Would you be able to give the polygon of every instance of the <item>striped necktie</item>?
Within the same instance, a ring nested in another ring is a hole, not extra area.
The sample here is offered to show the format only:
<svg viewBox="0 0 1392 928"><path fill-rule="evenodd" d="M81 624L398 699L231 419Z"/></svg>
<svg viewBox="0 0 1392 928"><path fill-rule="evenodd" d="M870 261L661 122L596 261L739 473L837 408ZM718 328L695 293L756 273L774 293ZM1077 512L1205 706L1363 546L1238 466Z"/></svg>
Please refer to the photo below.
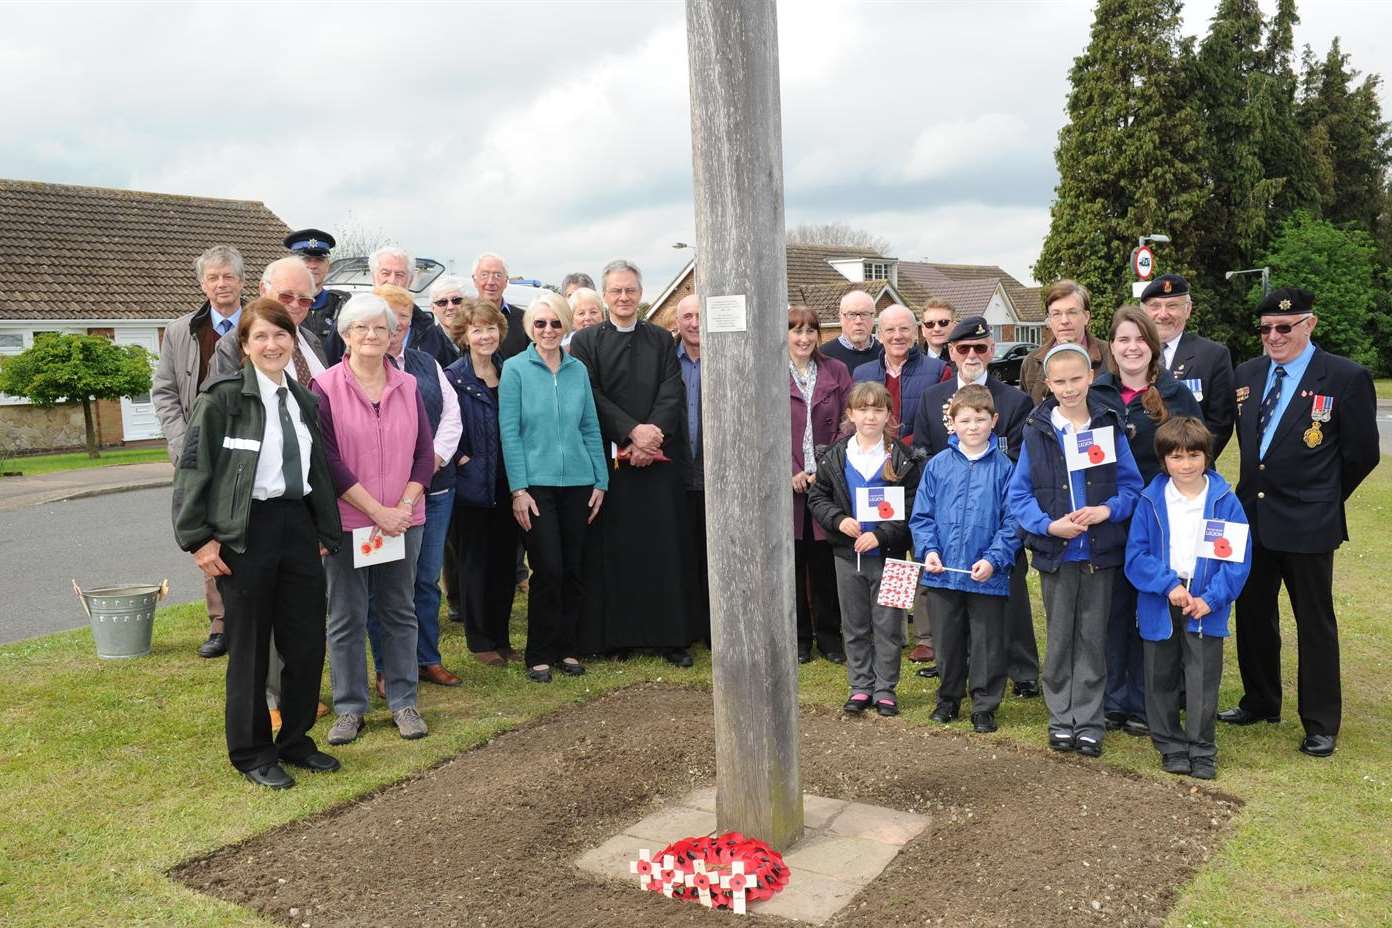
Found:
<svg viewBox="0 0 1392 928"><path fill-rule="evenodd" d="M1277 365L1274 372L1274 379L1271 387L1264 398L1259 413L1259 434L1265 435L1268 424L1273 416L1281 398L1283 386L1283 381L1286 376L1286 371L1283 366Z"/></svg>

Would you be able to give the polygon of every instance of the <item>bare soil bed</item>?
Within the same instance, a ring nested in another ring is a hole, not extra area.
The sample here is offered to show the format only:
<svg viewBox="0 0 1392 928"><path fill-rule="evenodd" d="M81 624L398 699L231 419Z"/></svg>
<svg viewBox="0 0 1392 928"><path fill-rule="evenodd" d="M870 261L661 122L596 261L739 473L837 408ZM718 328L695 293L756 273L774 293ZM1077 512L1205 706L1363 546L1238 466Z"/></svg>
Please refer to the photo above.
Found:
<svg viewBox="0 0 1392 928"><path fill-rule="evenodd" d="M178 867L173 876L200 891L246 906L287 925L334 926L665 926L707 924L721 916L617 883L596 882L572 867L571 860L650 812L656 803L714 781L710 692L699 688L643 684L552 714L381 793ZM1153 781L1090 761L953 730L907 726L902 720L845 717L831 708L807 707L802 716L802 775L806 792L928 814L931 826L830 923L839 926L933 925L1050 928L1061 925L1159 926L1178 892L1224 838L1238 802L1180 780Z"/></svg>

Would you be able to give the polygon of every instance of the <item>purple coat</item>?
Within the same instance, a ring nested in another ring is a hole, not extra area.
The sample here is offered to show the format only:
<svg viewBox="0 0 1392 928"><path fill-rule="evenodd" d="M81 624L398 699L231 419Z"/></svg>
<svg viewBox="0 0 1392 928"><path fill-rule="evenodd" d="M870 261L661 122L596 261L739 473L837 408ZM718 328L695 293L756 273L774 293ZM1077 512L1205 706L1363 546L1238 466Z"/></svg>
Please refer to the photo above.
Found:
<svg viewBox="0 0 1392 928"><path fill-rule="evenodd" d="M817 380L813 391L811 415L814 447L830 445L838 437L849 391L852 385L851 376L844 364L837 360L823 356L817 359ZM790 476L802 471L815 468L815 462L803 462L803 437L809 411L797 386L790 373L792 456ZM794 539L803 538L806 494L795 494L793 509ZM813 535L816 540L826 540L826 531L813 519Z"/></svg>

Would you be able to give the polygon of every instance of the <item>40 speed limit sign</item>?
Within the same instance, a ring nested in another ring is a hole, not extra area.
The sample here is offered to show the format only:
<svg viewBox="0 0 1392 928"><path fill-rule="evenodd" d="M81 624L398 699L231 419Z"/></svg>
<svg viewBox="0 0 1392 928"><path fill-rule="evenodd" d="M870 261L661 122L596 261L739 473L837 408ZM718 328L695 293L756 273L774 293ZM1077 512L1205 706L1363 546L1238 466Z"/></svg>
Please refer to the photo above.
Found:
<svg viewBox="0 0 1392 928"><path fill-rule="evenodd" d="M1145 246L1139 246L1131 252L1131 267L1137 278L1143 281L1148 280L1152 275L1155 268L1153 251Z"/></svg>

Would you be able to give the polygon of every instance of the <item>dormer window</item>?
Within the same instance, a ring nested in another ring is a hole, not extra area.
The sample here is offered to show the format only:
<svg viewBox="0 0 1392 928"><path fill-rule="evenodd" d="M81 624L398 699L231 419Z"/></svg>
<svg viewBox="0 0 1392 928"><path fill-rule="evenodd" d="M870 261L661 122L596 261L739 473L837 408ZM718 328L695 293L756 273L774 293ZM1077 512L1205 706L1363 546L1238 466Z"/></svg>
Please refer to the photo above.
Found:
<svg viewBox="0 0 1392 928"><path fill-rule="evenodd" d="M864 263L864 280L887 280L889 276L890 263L882 260L866 260Z"/></svg>

